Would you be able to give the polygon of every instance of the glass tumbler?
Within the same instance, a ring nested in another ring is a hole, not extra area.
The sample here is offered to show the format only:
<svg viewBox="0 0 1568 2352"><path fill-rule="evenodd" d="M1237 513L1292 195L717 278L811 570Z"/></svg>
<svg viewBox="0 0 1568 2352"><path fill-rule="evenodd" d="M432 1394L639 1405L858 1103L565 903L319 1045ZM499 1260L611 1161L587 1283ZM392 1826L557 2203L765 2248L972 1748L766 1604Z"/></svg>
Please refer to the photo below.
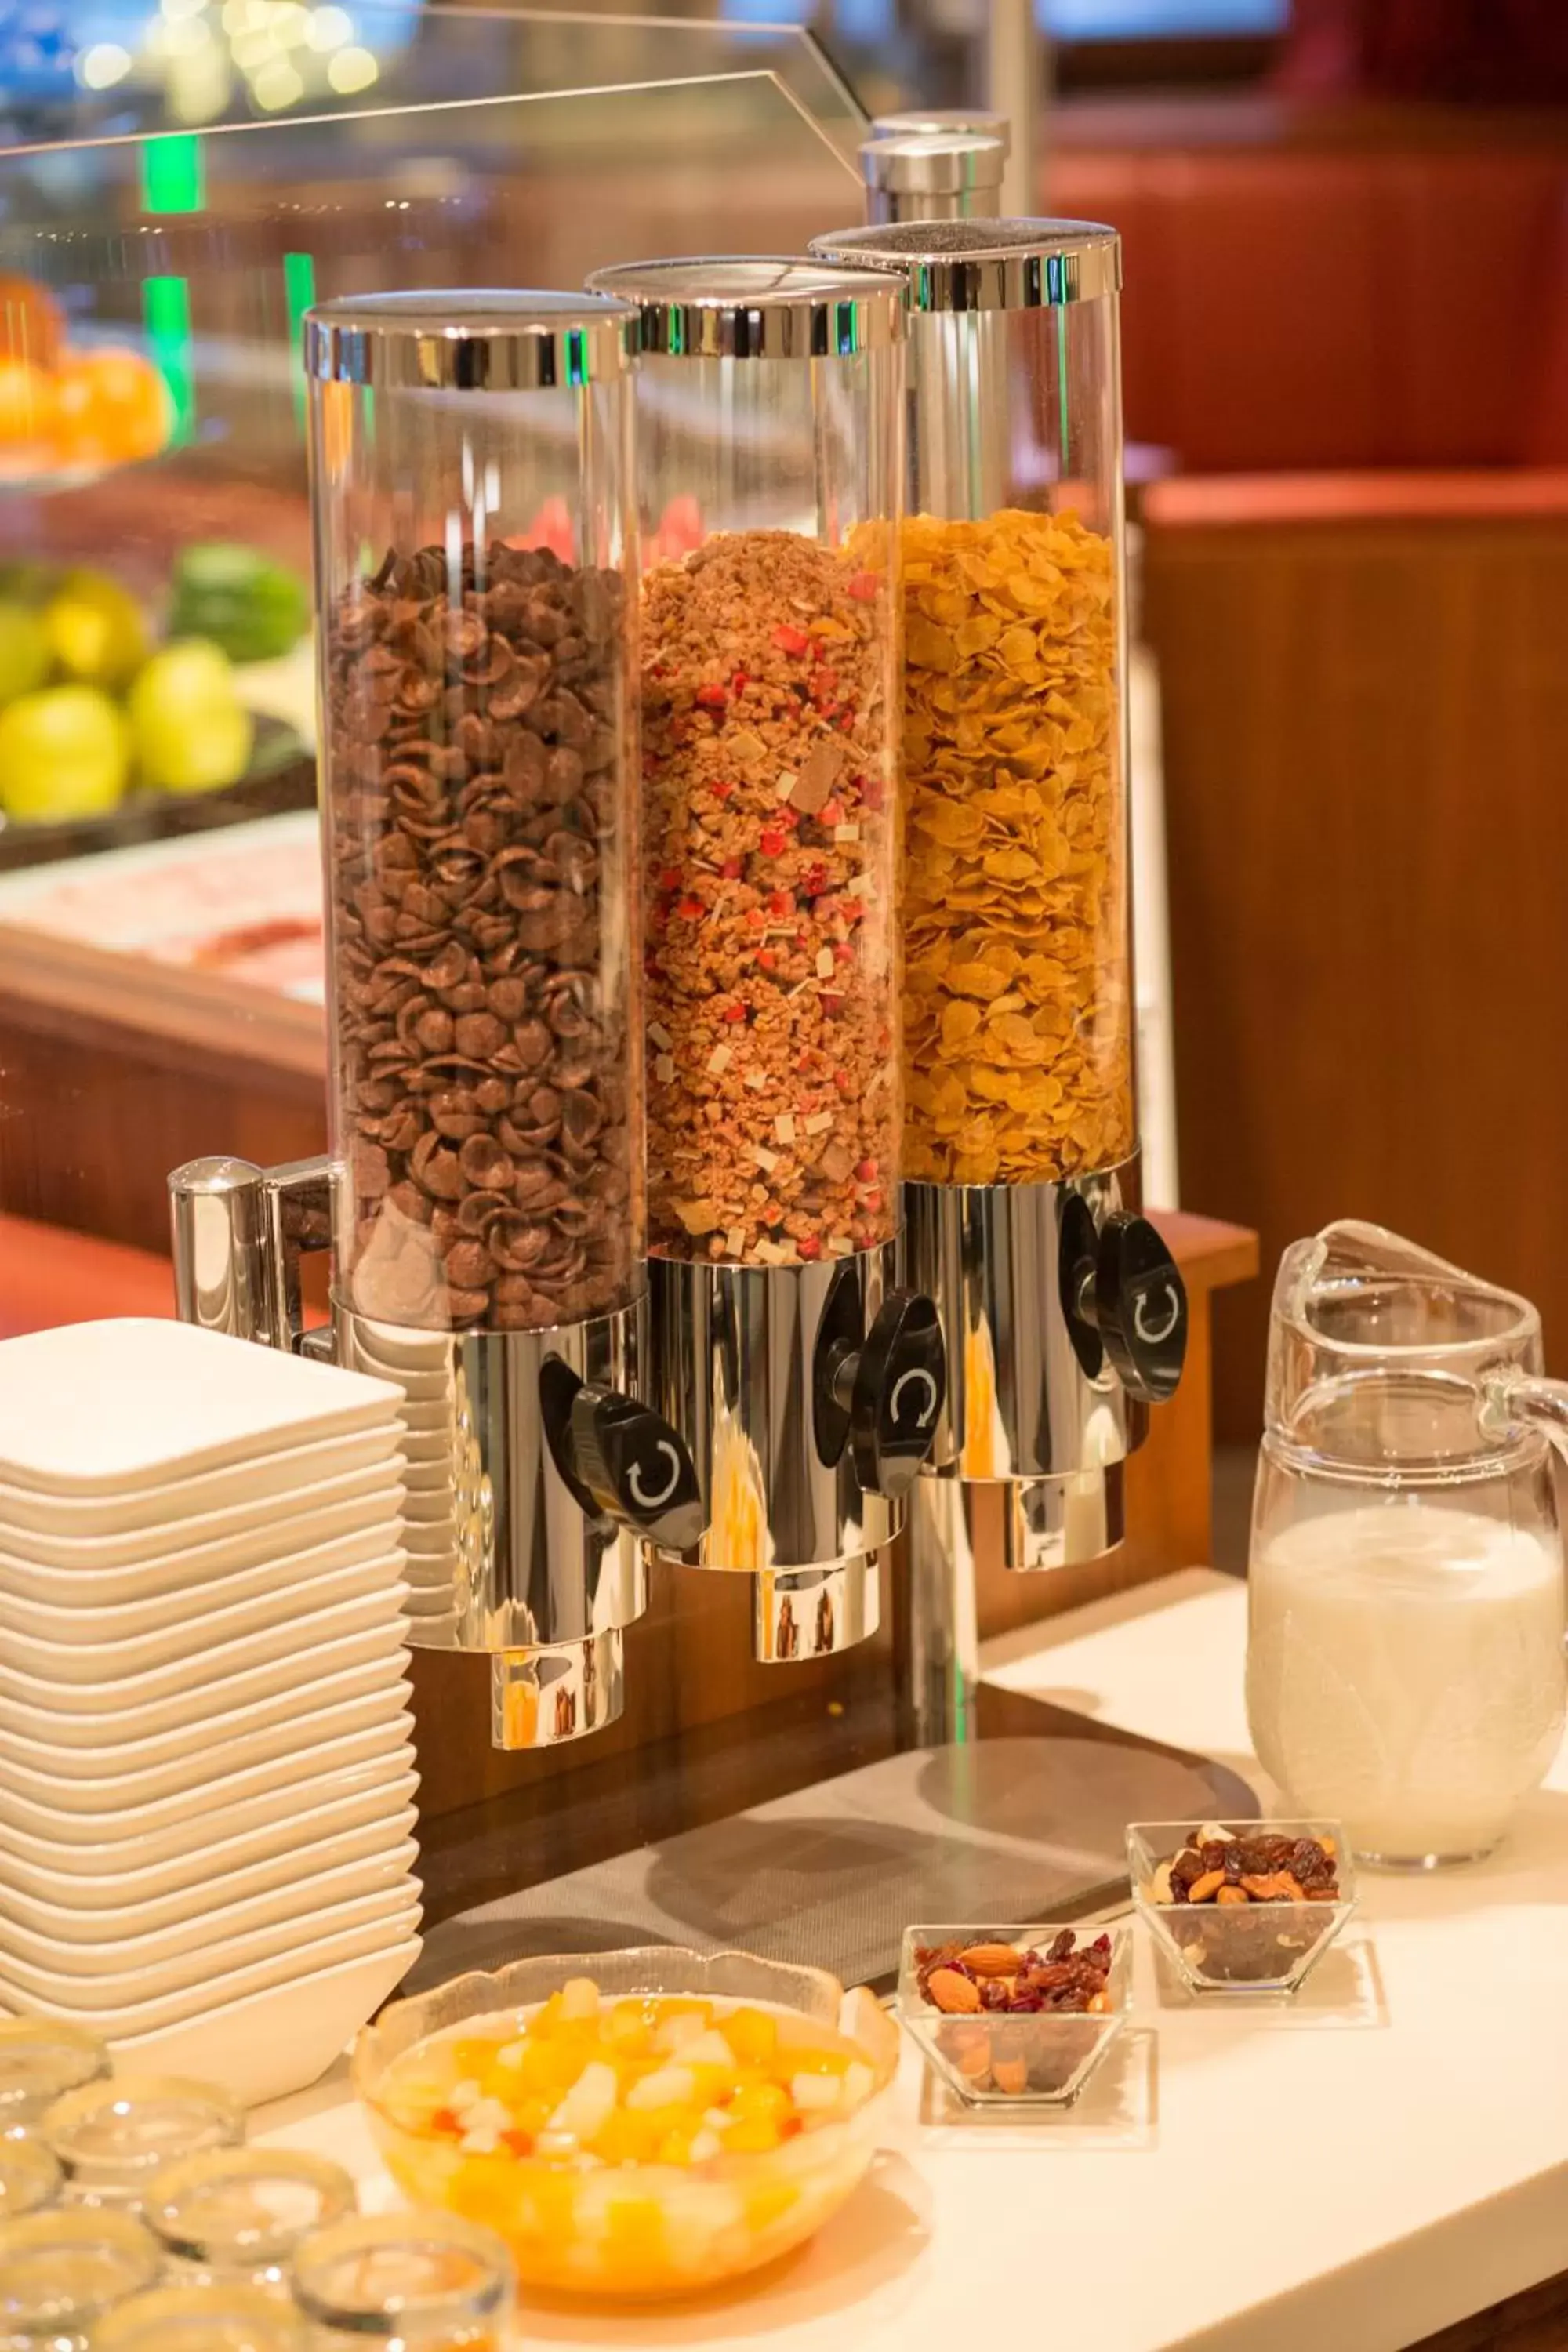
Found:
<svg viewBox="0 0 1568 2352"><path fill-rule="evenodd" d="M291 2255L307 2234L353 2214L357 2199L352 2178L338 2164L293 2149L236 2147L200 2154L163 2167L150 2183L142 2205L143 2219L163 2248L168 2277L190 2284L241 2284L286 2293Z"/></svg>
<svg viewBox="0 0 1568 2352"><path fill-rule="evenodd" d="M100 2320L119 2303L153 2284L160 2266L157 2247L148 2233L128 2214L68 2210L37 2214L0 2226L0 2352L86 2352Z"/></svg>
<svg viewBox="0 0 1568 2352"><path fill-rule="evenodd" d="M504 2243L489 2231L448 2214L402 2212L339 2223L313 2233L298 2248L291 2278L294 2299L325 2347L353 2344L387 2352L505 2352L516 2315L516 2282L513 2263Z"/></svg>
<svg viewBox="0 0 1568 2352"><path fill-rule="evenodd" d="M129 2075L90 2084L55 2102L43 2119L40 2132L65 2174L64 2201L68 2204L138 2209L159 2168L177 2158L241 2143L245 2134L245 2116L225 2091L216 2085L187 2078Z"/></svg>
<svg viewBox="0 0 1568 2352"><path fill-rule="evenodd" d="M57 2161L41 2139L32 2136L0 2138L0 2224L45 2210L58 2200L63 2176Z"/></svg>
<svg viewBox="0 0 1568 2352"><path fill-rule="evenodd" d="M139 2294L116 2306L93 2330L90 2352L311 2352L305 2323L288 2303L268 2291L231 2284L227 2285L167 2285Z"/></svg>
<svg viewBox="0 0 1568 2352"><path fill-rule="evenodd" d="M0 2021L0 2135L9 2137L35 2127L47 2107L63 2095L108 2076L111 2068L108 2047L96 2035L57 2021L25 2017Z"/></svg>
<svg viewBox="0 0 1568 2352"><path fill-rule="evenodd" d="M1416 1869L1482 1856L1498 1843L1521 1801L1541 1783L1558 1748L1568 1695L1563 1554L1549 1444L1542 1423L1556 1417L1549 1383L1506 1374L1479 1383L1434 1370L1377 1368L1313 1383L1263 1440L1251 1532L1247 1697L1253 1744L1263 1765L1302 1814L1339 1818L1360 1859Z"/></svg>

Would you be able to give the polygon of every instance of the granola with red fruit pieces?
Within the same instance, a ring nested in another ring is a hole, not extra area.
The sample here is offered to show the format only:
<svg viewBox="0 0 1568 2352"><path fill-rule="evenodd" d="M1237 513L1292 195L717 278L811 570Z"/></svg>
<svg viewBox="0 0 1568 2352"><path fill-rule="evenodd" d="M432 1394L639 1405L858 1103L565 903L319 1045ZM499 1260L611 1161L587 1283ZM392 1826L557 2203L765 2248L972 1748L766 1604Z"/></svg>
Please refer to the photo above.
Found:
<svg viewBox="0 0 1568 2352"><path fill-rule="evenodd" d="M681 562L657 565L644 585L643 718L647 857L650 1244L665 1255L770 1266L850 1254L886 1242L896 1229L900 1099L896 950L891 900L896 851L896 603L887 572L868 567L866 532L851 555L785 530L718 534Z"/></svg>

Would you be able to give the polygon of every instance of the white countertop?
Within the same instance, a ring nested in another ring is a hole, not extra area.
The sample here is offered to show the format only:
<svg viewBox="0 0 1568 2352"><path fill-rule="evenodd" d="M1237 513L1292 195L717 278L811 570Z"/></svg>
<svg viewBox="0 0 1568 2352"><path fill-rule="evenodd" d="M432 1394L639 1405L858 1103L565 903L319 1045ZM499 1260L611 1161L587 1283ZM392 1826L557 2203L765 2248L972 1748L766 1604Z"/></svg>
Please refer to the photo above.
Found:
<svg viewBox="0 0 1568 2352"><path fill-rule="evenodd" d="M859 2197L814 2244L760 2284L692 2305L631 2315L528 2305L526 2340L602 2347L734 2344L758 2337L774 2352L946 2352L997 2337L1074 2347L1074 2351L1391 2352L1568 2266L1568 1751L1493 1860L1434 1880L1363 1874L1361 1911L1290 2009L1195 2006L1161 1977L1141 1936L1132 2024L1071 2119L1003 2132L921 2125L922 2067L908 2050L889 2147ZM1270 1796L1248 1751L1242 1700L1245 1588L1198 1570L992 1645L991 1678L1143 1733L1223 1758ZM257 2116L255 2133L331 2152L362 2177L366 2204L393 2201L357 2113L335 2079Z"/></svg>

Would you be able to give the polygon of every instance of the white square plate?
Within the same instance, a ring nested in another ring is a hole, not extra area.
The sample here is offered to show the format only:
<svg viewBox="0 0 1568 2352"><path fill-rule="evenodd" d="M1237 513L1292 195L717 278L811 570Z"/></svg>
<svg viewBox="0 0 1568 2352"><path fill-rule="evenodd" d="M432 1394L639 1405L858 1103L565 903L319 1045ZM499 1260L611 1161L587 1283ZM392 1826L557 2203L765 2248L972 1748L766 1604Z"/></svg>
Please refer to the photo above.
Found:
<svg viewBox="0 0 1568 2352"><path fill-rule="evenodd" d="M133 1964L156 1944L158 1956L169 1956L340 1902L397 1887L417 1871L418 1851L416 1840L408 1837L379 1855L322 1867L234 1900L204 1904L198 1911L166 1917L151 1916L153 1906L129 1906L91 1911L6 1891L0 1924L0 1938L10 1938L24 1957L35 1957L27 1938L44 1939L70 1949L72 1969L113 1969Z"/></svg>
<svg viewBox="0 0 1568 2352"><path fill-rule="evenodd" d="M165 1936L153 1935L113 1944L79 1946L69 1940L37 1936L8 1925L0 1925L0 1968L21 1988L52 1994L58 1983L63 2000L89 1999L119 2007L188 1991L205 1980L364 1927L402 1920L421 1899L420 1882L406 1875L384 1887L323 1901L317 1907L211 1937L171 1949Z"/></svg>
<svg viewBox="0 0 1568 2352"><path fill-rule="evenodd" d="M61 1569L26 1561L0 1551L0 1601L97 1614L100 1639L176 1622L195 1606L240 1601L264 1590L305 1584L320 1574L384 1556L397 1546L390 1519L373 1520L319 1543L288 1547L237 1567L223 1565L172 1581L169 1572L174 1564L197 1556L174 1552L145 1570Z"/></svg>
<svg viewBox="0 0 1568 2352"><path fill-rule="evenodd" d="M122 1847L126 1865L203 1848L321 1803L375 1790L400 1780L415 1768L411 1716L326 1744L326 1751L250 1769L230 1783L215 1780L210 1804L186 1791L144 1804L91 1810L68 1809L14 1785L0 1785L0 1855L19 1832L37 1842L55 1838L63 1862L77 1846L98 1852L104 1844Z"/></svg>
<svg viewBox="0 0 1568 2352"><path fill-rule="evenodd" d="M397 1392L384 1381L173 1320L116 1318L46 1329L0 1342L0 1478L43 1493L106 1494L225 1467L273 1446L294 1445L378 1426L396 1409Z"/></svg>
<svg viewBox="0 0 1568 2352"><path fill-rule="evenodd" d="M45 1703L71 1709L136 1705L151 1699L206 1691L215 1721L230 1697L215 1687L226 1679L286 1658L291 1662L297 1680L310 1674L311 1649L358 1629L371 1635L400 1616L403 1585L395 1579L369 1592L324 1608L302 1610L265 1629L184 1655L158 1655L132 1672L114 1662L127 1653L149 1654L149 1644L105 1644L111 1656L98 1657L90 1645L72 1645L10 1634L5 1644L5 1664L0 1667L0 1695L29 1697L31 1691L15 1687L19 1674L51 1692ZM154 1648L165 1640L153 1636Z"/></svg>
<svg viewBox="0 0 1568 2352"><path fill-rule="evenodd" d="M243 1996L304 1977L324 1968L405 1942L417 1933L421 1915L416 1902L405 1910L343 1932L303 1943L182 1990L140 2001L123 2002L104 1997L114 1979L85 1978L67 1980L56 1974L48 1983L33 1981L48 1971L22 1971L15 1965L0 1959L0 2003L16 2011L32 2011L84 2026L111 2040L192 2020Z"/></svg>
<svg viewBox="0 0 1568 2352"><path fill-rule="evenodd" d="M402 1577L405 1557L401 1549L388 1549L369 1561L351 1561L294 1584L275 1580L247 1593L231 1593L222 1582L172 1611L167 1601L151 1604L167 1621L138 1625L135 1621L142 1603L99 1611L54 1607L0 1596L0 1632L7 1650L14 1636L89 1654L95 1672L106 1677L136 1673L272 1626L286 1616L304 1620L311 1612L384 1589Z"/></svg>
<svg viewBox="0 0 1568 2352"><path fill-rule="evenodd" d="M22 1528L0 1515L0 1552L26 1564L95 1570L159 1566L173 1548L182 1552L231 1541L253 1561L296 1544L314 1542L375 1519L400 1517L403 1507L403 1463L398 1454L384 1462L302 1487L287 1498L263 1498L223 1511L203 1514L165 1528L156 1524L114 1535L73 1538ZM280 1511L278 1499L288 1499L292 1508Z"/></svg>
<svg viewBox="0 0 1568 2352"><path fill-rule="evenodd" d="M157 1878L159 1892L172 1892L196 1880L211 1892L220 1874L337 1831L391 1822L414 1801L418 1784L418 1771L410 1769L391 1779L377 1779L336 1790L291 1790L290 1804L258 1822L237 1822L220 1813L205 1819L205 1835L193 1839L187 1832L165 1831L161 1835L122 1836L88 1844L60 1840L54 1821L45 1836L0 1825L0 1881L29 1885L16 1864L45 1871L52 1896L63 1900L67 1881L100 1876Z"/></svg>
<svg viewBox="0 0 1568 2352"><path fill-rule="evenodd" d="M287 1615L300 1618L360 1594L378 1591L402 1577L405 1557L400 1548L390 1545L367 1560L348 1560L296 1581L265 1571L252 1573L247 1589L236 1590L225 1580L190 1595L97 1610L56 1606L12 1598L0 1588L0 1635L36 1641L90 1653L102 1671L134 1673L270 1626Z"/></svg>
<svg viewBox="0 0 1568 2352"><path fill-rule="evenodd" d="M417 1811L407 1800L384 1817L378 1807L361 1808L351 1820L340 1807L318 1807L279 1825L149 1866L123 1870L98 1863L80 1873L61 1864L75 1864L89 1849L51 1847L46 1862L6 1854L3 1873L8 1905L26 1898L81 1914L85 1938L88 1918L107 1920L104 1934L123 1932L120 1924L130 1917L147 1929L193 1917L205 1918L208 1911L272 1889L287 1890L297 1882L332 1867L353 1865L384 1874L388 1860L416 1831Z"/></svg>
<svg viewBox="0 0 1568 2352"><path fill-rule="evenodd" d="M201 1475L137 1487L119 1495L97 1495L85 1498L41 1494L0 1481L0 1521L13 1535L19 1529L60 1539L103 1538L156 1529L164 1541L178 1540L183 1527L222 1512L254 1511L280 1496L310 1496L318 1486L383 1467L391 1485L406 1439L395 1420L379 1427L271 1453Z"/></svg>
<svg viewBox="0 0 1568 2352"><path fill-rule="evenodd" d="M351 1628L301 1658L284 1656L226 1678L216 1704L209 1685L195 1682L171 1695L114 1706L90 1686L63 1686L22 1673L0 1674L0 1693L7 1701L0 1719L31 1738L74 1748L178 1738L184 1753L193 1736L210 1744L216 1727L265 1720L293 1719L323 1704L326 1685L378 1688L399 1681L405 1673L401 1617L369 1632Z"/></svg>
<svg viewBox="0 0 1568 2352"><path fill-rule="evenodd" d="M404 1769L413 1761L403 1747L413 1736L413 1715L406 1711L347 1728L313 1722L280 1753L243 1764L230 1762L226 1742L217 1741L204 1775L191 1759L169 1770L197 1775L161 1792L146 1790L145 1784L160 1775L105 1775L94 1780L74 1779L22 1766L9 1757L0 1759L0 1823L13 1818L6 1808L21 1805L54 1820L62 1841L91 1843L124 1834L155 1832L174 1821L189 1820L195 1829L200 1816L336 1772L344 1766L372 1763L397 1753ZM13 1824L31 1831L37 1824L18 1812ZM310 1789L300 1790L300 1801L310 1801Z"/></svg>
<svg viewBox="0 0 1568 2352"><path fill-rule="evenodd" d="M146 1802L184 1789L211 1773L215 1734L211 1722L174 1736L175 1747L161 1739L78 1747L59 1746L53 1738L54 1725L46 1716L43 1736L33 1736L34 1711L12 1704L0 1728L0 1772L12 1764L26 1772L47 1774L58 1787L58 1802L69 1802L66 1783L112 1786L122 1792L120 1801ZM217 1735L226 1766L233 1773L288 1754L295 1749L385 1722L401 1713L410 1701L407 1676L399 1670L372 1681L352 1675L329 1679L350 1695L315 1706L300 1705L294 1713L263 1717L252 1728L240 1726L258 1710L242 1711L240 1721L225 1715ZM10 1727L26 1714L28 1729L19 1733Z"/></svg>
<svg viewBox="0 0 1568 2352"><path fill-rule="evenodd" d="M450 1334L378 1323L372 1326L358 1318L353 1325L353 1342L367 1371L394 1380L410 1373L428 1377L444 1374L452 1360L453 1345Z"/></svg>
<svg viewBox="0 0 1568 2352"><path fill-rule="evenodd" d="M186 2021L149 2032L111 2038L116 2055L129 2071L181 2074L222 2084L242 2105L256 2105L309 2086L332 2065L355 2034L405 1979L419 1957L420 1942L413 1938L235 2000Z"/></svg>

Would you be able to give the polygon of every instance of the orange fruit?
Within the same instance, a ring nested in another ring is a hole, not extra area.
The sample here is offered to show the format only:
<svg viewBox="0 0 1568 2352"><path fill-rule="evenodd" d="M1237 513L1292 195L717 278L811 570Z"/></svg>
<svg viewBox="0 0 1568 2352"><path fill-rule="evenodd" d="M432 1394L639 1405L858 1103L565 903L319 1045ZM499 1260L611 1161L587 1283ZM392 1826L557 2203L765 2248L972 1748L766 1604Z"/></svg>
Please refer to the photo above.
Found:
<svg viewBox="0 0 1568 2352"><path fill-rule="evenodd" d="M60 310L50 294L24 277L0 273L0 360L20 360L47 372L57 365L63 332Z"/></svg>
<svg viewBox="0 0 1568 2352"><path fill-rule="evenodd" d="M84 352L66 352L57 374L58 410L55 440L59 463L68 467L122 463L156 455L166 444L173 420L168 391L158 370L141 354L122 347L106 347Z"/></svg>
<svg viewBox="0 0 1568 2352"><path fill-rule="evenodd" d="M0 447L52 440L57 411L57 394L54 379L42 369L24 360L0 355Z"/></svg>

